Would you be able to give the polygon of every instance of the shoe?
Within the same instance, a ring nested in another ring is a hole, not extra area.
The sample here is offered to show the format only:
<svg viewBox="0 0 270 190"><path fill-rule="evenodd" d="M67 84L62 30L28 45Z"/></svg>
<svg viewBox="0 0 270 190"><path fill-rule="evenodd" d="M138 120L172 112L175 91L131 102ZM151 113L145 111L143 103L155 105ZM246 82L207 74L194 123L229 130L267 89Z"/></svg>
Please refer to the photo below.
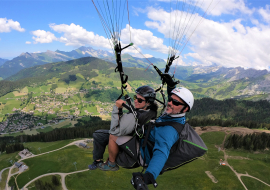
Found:
<svg viewBox="0 0 270 190"><path fill-rule="evenodd" d="M104 162L102 160L98 161L95 160L91 165L88 165L89 170L93 170L97 169L98 165L99 164Z"/></svg>
<svg viewBox="0 0 270 190"><path fill-rule="evenodd" d="M115 171L119 170L119 168L117 164L115 162L113 163L108 160L108 161L104 163L100 163L98 164L98 168L104 171Z"/></svg>

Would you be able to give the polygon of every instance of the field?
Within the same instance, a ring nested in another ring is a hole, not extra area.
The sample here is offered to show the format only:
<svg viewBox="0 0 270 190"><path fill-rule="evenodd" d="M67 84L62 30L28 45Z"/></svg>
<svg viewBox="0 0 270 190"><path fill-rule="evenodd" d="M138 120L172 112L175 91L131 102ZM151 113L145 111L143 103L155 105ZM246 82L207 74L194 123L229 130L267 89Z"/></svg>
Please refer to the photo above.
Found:
<svg viewBox="0 0 270 190"><path fill-rule="evenodd" d="M221 190L234 189L240 190L244 188L232 170L227 166L220 166L219 160L224 158L224 152L218 149L222 144L225 137L225 132L220 131L203 133L201 136L208 148L208 152L202 157L177 169L166 172L157 178L158 189L167 189L200 190L217 189ZM57 172L67 173L76 171L85 170L89 164L93 162L92 157L92 147L89 149L84 149L73 145L58 151L32 158L24 160L25 163L30 169L16 177L20 189L29 181L43 174ZM67 175L65 179L68 190L89 189L133 189L130 182L133 172L139 172L143 168L138 168L130 170L121 168L115 172L110 171L106 172L97 169L93 171L88 170L80 173ZM269 184L270 180L269 174L270 164L268 160L269 151L263 152L250 152L239 150L230 149L225 151L228 157L228 163L240 174L248 174L258 178L263 181ZM31 147L33 154L39 154L38 148L41 147L41 153L59 148L74 140L67 141L45 143L39 142L29 143L25 143L25 146ZM269 189L268 186L250 177L242 176L241 178L248 189ZM33 183L28 186L33 190L35 189ZM49 181L51 177L45 177L43 181ZM107 150L104 157L105 160L108 156ZM149 185L149 189L154 190L153 186ZM205 173L211 173L210 177ZM73 163L76 162L76 167Z"/></svg>
<svg viewBox="0 0 270 190"><path fill-rule="evenodd" d="M9 170L8 169L6 170L2 173L2 178L0 182L0 190L4 190L5 189L6 179L7 179Z"/></svg>
<svg viewBox="0 0 270 190"><path fill-rule="evenodd" d="M40 180L44 183L43 184L47 183L52 184L52 176L46 176L39 179ZM62 190L61 181L61 177L58 175L56 175L60 182L60 185L58 186L54 186L53 184L53 190ZM28 187L29 190L39 190L35 187L35 183L33 183L35 182L31 183Z"/></svg>
<svg viewBox="0 0 270 190"><path fill-rule="evenodd" d="M0 171L5 168L8 167L12 166L11 165L11 161L12 159L12 163L13 163L19 159L19 157L17 153L5 154L7 153L2 153L0 156Z"/></svg>
<svg viewBox="0 0 270 190"><path fill-rule="evenodd" d="M78 170L82 170L87 168L87 163L88 165L91 161L91 153L89 149L78 148L77 146L73 145L74 146L67 147L58 151L25 160L24 161L27 166L29 166L29 168L30 169L18 176L17 181L19 188L21 188L29 181L43 174L57 172L66 173L71 172ZM76 162L76 169L74 164L74 162Z"/></svg>
<svg viewBox="0 0 270 190"><path fill-rule="evenodd" d="M62 147L74 141L73 139L71 140L66 140L51 142L32 142L24 143L24 147L30 148L28 149L34 154L38 154L54 150ZM40 151L37 149L40 148ZM76 140L78 140L77 138Z"/></svg>

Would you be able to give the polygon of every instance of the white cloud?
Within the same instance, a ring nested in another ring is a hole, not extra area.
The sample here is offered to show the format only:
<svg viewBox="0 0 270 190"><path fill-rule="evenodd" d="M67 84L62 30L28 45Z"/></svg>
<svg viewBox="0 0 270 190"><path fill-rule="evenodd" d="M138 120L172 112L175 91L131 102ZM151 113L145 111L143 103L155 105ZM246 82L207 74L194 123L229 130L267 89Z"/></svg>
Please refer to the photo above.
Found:
<svg viewBox="0 0 270 190"><path fill-rule="evenodd" d="M270 23L270 6L268 5L267 4L265 9L261 8L258 10L259 14L261 15L264 20L265 21L269 23Z"/></svg>
<svg viewBox="0 0 270 190"><path fill-rule="evenodd" d="M57 40L57 39L54 34L48 31L47 32L43 30L35 30L37 31L33 31L32 34L35 35L31 38L34 39L34 44L41 43L50 43Z"/></svg>
<svg viewBox="0 0 270 190"><path fill-rule="evenodd" d="M126 28L123 29L121 33L121 39L123 42L124 43L128 44L130 41L130 30L131 32L131 40L135 45L140 47L144 49L156 51L167 54L168 50L168 48L167 46L163 44L163 39L154 36L152 32L148 30L136 29L135 29L131 27L129 29L129 25L126 25Z"/></svg>
<svg viewBox="0 0 270 190"><path fill-rule="evenodd" d="M100 36L98 35L88 31L79 25L76 25L73 23L69 25L63 24L58 25L54 24L50 24L50 28L56 32L61 33L63 33L63 37L62 35L58 40L68 46L77 46L90 45L94 46L107 48L111 48L108 39L104 38L106 37Z"/></svg>
<svg viewBox="0 0 270 190"><path fill-rule="evenodd" d="M11 30L15 30L20 32L24 32L26 30L23 28L21 28L20 23L17 21L13 21L12 19L0 18L0 33L7 32L11 32Z"/></svg>
<svg viewBox="0 0 270 190"><path fill-rule="evenodd" d="M27 44L31 44L31 42L29 41L24 42Z"/></svg>
<svg viewBox="0 0 270 190"><path fill-rule="evenodd" d="M209 65L213 63L217 63L227 67L231 67L242 66L248 68L265 69L269 69L270 51L268 47L270 39L270 26L260 24L253 27L245 26L241 23L241 19L233 20L221 23L206 19L203 22L196 30L191 38L189 47L193 52L183 56L194 58L196 62L198 62ZM145 23L150 28L156 29L167 37L169 36L170 24L168 20L169 13L161 9L162 10L150 8L147 16L152 20Z"/></svg>
<svg viewBox="0 0 270 190"><path fill-rule="evenodd" d="M204 64L217 63L227 67L231 67L242 66L247 68L266 69L269 67L270 53L268 46L268 42L270 41L270 27L264 26L263 28L255 27L249 27L242 25L240 20L232 21L228 23L219 23L209 20L205 20L203 24L199 28L191 39L190 42L192 46L191 48L194 52L187 55L192 57L196 60L198 60Z"/></svg>
<svg viewBox="0 0 270 190"><path fill-rule="evenodd" d="M207 14L209 14L217 16L224 14L235 14L238 12L240 12L246 14L252 14L254 11L254 9L249 9L246 5L244 1L245 0L188 0L190 1L182 0L175 0L175 2L170 0L160 0L158 1L168 2L172 2L172 6L174 10L176 6L176 3L178 3L178 7L182 7L182 3L184 3L187 10L188 8L189 10L187 3L194 5L201 8L203 11L203 12L207 11Z"/></svg>

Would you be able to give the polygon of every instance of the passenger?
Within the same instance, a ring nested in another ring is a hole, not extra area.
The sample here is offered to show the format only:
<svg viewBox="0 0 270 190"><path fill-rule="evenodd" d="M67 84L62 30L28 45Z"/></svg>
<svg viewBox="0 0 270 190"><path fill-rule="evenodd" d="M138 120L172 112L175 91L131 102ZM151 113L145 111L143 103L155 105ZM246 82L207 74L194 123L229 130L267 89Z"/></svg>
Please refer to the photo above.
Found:
<svg viewBox="0 0 270 190"><path fill-rule="evenodd" d="M93 143L94 147L93 154L93 158L94 162L88 166L90 170L95 170L100 163L100 169L105 170L111 170L115 171L119 169L119 168L115 162L115 158L119 151L118 144L121 139L116 140L120 136L125 136L123 140L130 137L125 137L128 135L133 135L136 122L133 113L129 112L124 115L122 111L123 106L121 105L126 102L120 99L121 100L117 100L112 112L110 130L98 130L93 133L94 142ZM155 119L157 116L157 111L158 107L155 101L156 94L154 89L148 86L142 86L135 90L136 94L134 97L135 111L137 115L138 120L138 124L141 125L152 119ZM109 159L103 165L103 155L105 151L107 144L109 151Z"/></svg>

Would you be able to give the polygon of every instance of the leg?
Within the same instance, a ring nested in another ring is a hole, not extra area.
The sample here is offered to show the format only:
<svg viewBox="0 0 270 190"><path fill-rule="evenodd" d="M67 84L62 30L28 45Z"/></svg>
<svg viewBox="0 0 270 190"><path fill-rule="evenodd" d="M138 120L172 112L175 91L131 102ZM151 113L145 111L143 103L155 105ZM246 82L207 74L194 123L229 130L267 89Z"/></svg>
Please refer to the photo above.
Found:
<svg viewBox="0 0 270 190"><path fill-rule="evenodd" d="M93 152L93 159L95 160L99 160L103 159L103 155L105 151L107 144L108 146L109 138L109 130L98 130L93 133L94 142L93 143L94 147Z"/></svg>
<svg viewBox="0 0 270 190"><path fill-rule="evenodd" d="M117 143L116 142L116 141L118 137L113 135L110 135L109 140L108 150L109 152L109 161L113 163L115 162L116 157L119 152L119 148Z"/></svg>
<svg viewBox="0 0 270 190"><path fill-rule="evenodd" d="M88 168L91 170L95 170L97 167L99 163L103 163L102 158L103 160L103 155L105 151L106 146L108 145L109 137L109 130L98 130L94 132L93 135L94 142L93 143L94 147L93 152L93 158L94 162L90 165L88 165Z"/></svg>

